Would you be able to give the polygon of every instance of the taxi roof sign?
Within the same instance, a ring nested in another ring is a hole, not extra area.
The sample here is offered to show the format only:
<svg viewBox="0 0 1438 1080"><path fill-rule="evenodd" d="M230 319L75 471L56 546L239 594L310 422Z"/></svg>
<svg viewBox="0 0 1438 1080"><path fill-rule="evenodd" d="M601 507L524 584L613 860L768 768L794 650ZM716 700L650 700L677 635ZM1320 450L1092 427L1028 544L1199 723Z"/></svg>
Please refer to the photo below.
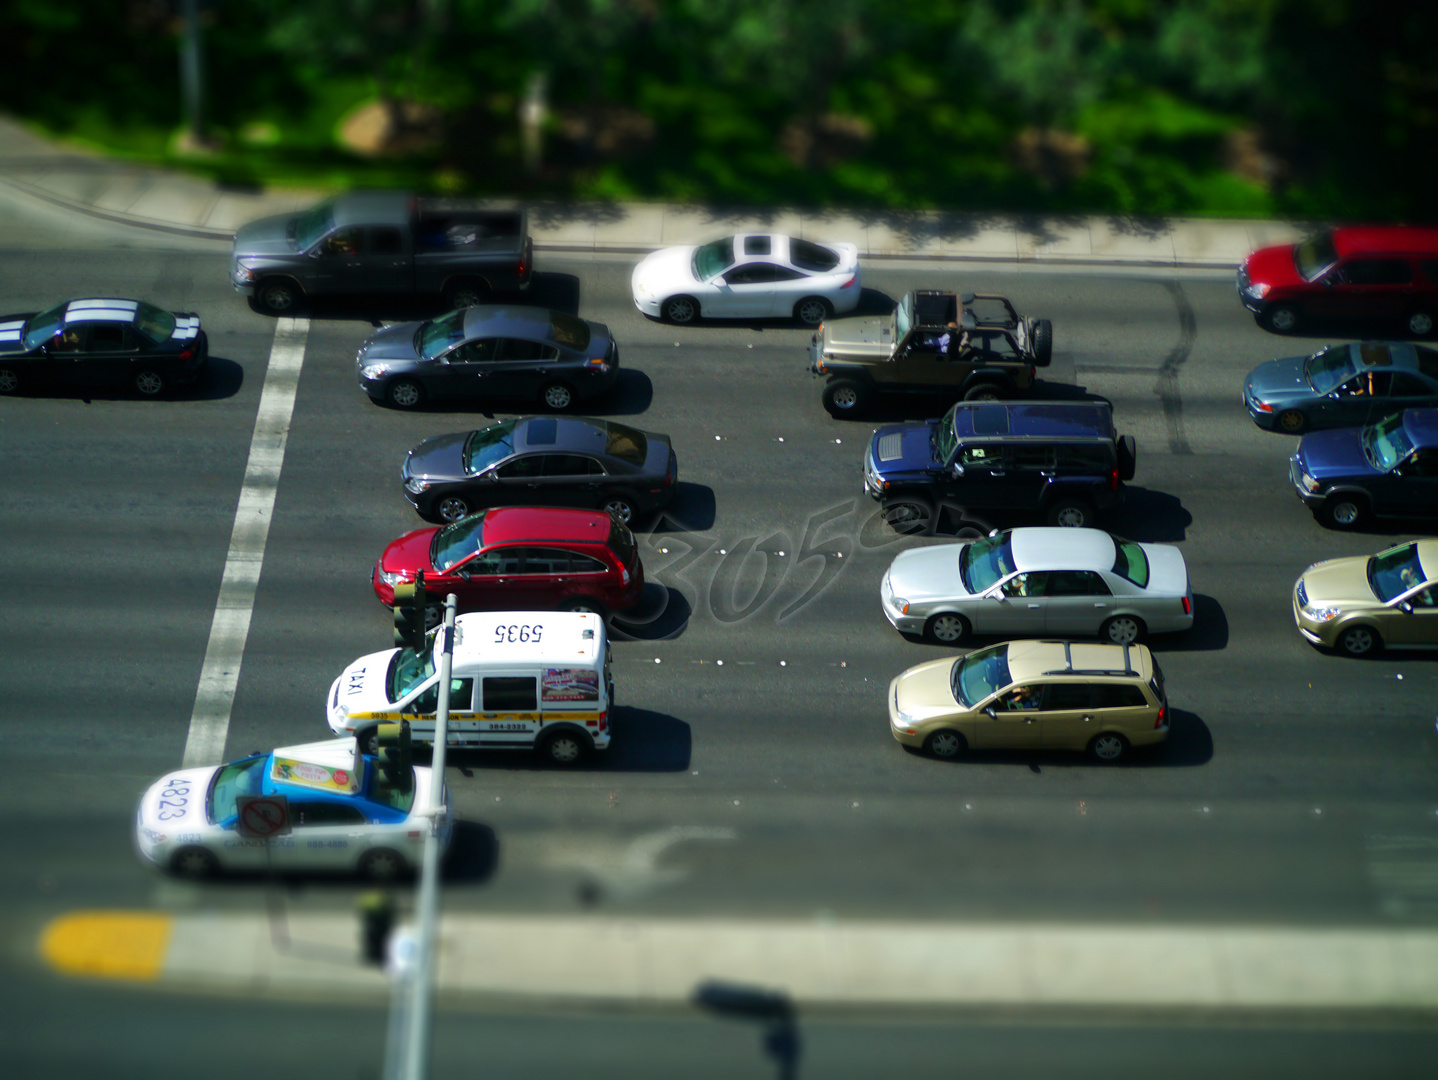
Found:
<svg viewBox="0 0 1438 1080"><path fill-rule="evenodd" d="M356 766L353 744L350 740L336 740L332 742L301 745L276 749L273 754L270 770L270 778L273 782L335 794L352 795L359 790L359 772Z"/></svg>
<svg viewBox="0 0 1438 1080"><path fill-rule="evenodd" d="M501 662L542 666L595 662L602 658L605 638L603 618L591 612L515 611L463 613L456 620L455 662L463 664L478 662Z"/></svg>

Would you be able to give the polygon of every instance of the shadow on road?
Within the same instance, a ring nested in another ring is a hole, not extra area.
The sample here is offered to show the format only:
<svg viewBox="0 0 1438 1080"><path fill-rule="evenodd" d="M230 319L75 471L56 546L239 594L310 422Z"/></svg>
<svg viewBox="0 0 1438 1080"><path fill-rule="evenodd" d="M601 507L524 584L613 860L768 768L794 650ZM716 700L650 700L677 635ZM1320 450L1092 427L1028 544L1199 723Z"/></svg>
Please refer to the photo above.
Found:
<svg viewBox="0 0 1438 1080"><path fill-rule="evenodd" d="M497 869L499 857L499 842L493 829L477 822L457 820L454 824L450 845L446 852L442 866L443 878L446 883L478 885L487 882Z"/></svg>
<svg viewBox="0 0 1438 1080"><path fill-rule="evenodd" d="M1104 526L1116 534L1139 542L1177 542L1185 539L1187 527L1193 523L1192 514L1184 508L1178 497L1168 493L1133 485L1124 485L1125 498L1121 505L1108 513Z"/></svg>
<svg viewBox="0 0 1438 1080"><path fill-rule="evenodd" d="M689 768L692 746L691 730L687 723L670 715L632 706L611 706L610 718L612 741L609 749L594 753L584 764L566 767L552 764L532 750L492 750L452 747L447 751L447 763L469 776L472 770L522 772L576 773L609 772L678 772ZM430 752L416 749L415 760L427 764Z"/></svg>
<svg viewBox="0 0 1438 1080"><path fill-rule="evenodd" d="M1229 628L1225 612L1215 597L1196 593L1193 598L1194 614L1193 626L1186 633L1172 634L1158 634L1146 640L1154 653L1200 651L1216 651L1226 648L1229 638Z"/></svg>
<svg viewBox="0 0 1438 1080"><path fill-rule="evenodd" d="M322 321L365 321L377 327L382 323L429 319L453 309L440 294L386 296L351 294L308 296L292 311L281 314L307 317ZM514 293L497 293L488 303L550 308L577 316L580 302L580 282L577 276L569 274L535 272L526 291ZM274 313L264 310L253 298L249 298L250 309L268 318L276 317Z"/></svg>
<svg viewBox="0 0 1438 1080"><path fill-rule="evenodd" d="M692 614L692 608L687 598L678 590L652 581L646 583L641 600L635 607L619 615L611 616L609 627L611 639L619 641L645 641L672 640L682 635Z"/></svg>
<svg viewBox="0 0 1438 1080"><path fill-rule="evenodd" d="M713 528L717 513L716 495L710 486L681 481L677 486L673 501L657 518L649 531L653 533L706 532Z"/></svg>
<svg viewBox="0 0 1438 1080"><path fill-rule="evenodd" d="M1038 774L1045 768L1068 768L1079 767L1099 769L1115 768L1192 767L1208 764L1213 755L1213 741L1206 724L1194 713L1170 708L1170 734L1166 741L1154 747L1131 748L1127 757L1117 764L1097 763L1084 754L1072 751L972 750L944 763L961 767L965 764L986 764L1025 767Z"/></svg>

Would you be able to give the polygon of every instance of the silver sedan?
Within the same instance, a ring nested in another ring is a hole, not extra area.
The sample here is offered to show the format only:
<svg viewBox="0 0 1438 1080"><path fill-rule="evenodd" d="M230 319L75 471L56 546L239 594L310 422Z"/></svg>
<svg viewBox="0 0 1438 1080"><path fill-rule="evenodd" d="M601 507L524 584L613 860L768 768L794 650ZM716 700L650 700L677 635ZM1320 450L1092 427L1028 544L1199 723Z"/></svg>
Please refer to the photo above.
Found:
<svg viewBox="0 0 1438 1080"><path fill-rule="evenodd" d="M1192 626L1193 601L1184 559L1176 547L1121 540L1099 530L1078 528L1022 528L993 533L977 541L922 547L900 553L884 576L880 589L884 614L899 631L950 645L971 635L1040 636L1096 635L1117 644L1132 643L1151 632L1185 631Z"/></svg>

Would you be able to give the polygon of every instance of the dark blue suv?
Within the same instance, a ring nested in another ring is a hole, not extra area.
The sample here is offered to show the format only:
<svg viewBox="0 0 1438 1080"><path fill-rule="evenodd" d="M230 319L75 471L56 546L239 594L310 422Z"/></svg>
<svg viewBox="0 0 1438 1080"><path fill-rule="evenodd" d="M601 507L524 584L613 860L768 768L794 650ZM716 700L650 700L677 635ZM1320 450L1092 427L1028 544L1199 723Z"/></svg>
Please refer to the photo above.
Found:
<svg viewBox="0 0 1438 1080"><path fill-rule="evenodd" d="M932 531L945 508L957 511L1039 511L1055 526L1092 527L1098 512L1116 506L1122 499L1121 482L1134 476L1135 446L1132 436L1117 436L1109 405L1084 402L960 402L940 420L883 426L876 431L864 459L864 484L869 495L882 503L886 521L906 532Z"/></svg>
<svg viewBox="0 0 1438 1080"><path fill-rule="evenodd" d="M1438 517L1438 409L1410 409L1363 427L1336 428L1304 435L1290 461L1290 477L1297 495L1325 525L1348 530L1360 526L1370 517Z"/></svg>

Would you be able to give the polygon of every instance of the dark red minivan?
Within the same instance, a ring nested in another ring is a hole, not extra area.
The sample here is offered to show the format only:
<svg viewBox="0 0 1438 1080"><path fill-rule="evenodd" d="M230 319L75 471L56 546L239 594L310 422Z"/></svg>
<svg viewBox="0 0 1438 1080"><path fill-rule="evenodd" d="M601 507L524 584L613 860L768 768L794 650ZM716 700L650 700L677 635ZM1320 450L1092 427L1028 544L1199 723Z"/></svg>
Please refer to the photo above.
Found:
<svg viewBox="0 0 1438 1080"><path fill-rule="evenodd" d="M1279 333L1293 333L1309 319L1387 320L1404 324L1411 336L1431 335L1438 312L1438 229L1394 226L1336 227L1297 244L1259 249L1238 267L1237 286L1242 303L1268 328Z"/></svg>
<svg viewBox="0 0 1438 1080"><path fill-rule="evenodd" d="M375 565L371 583L380 602L392 607L396 582L411 581L422 568L435 622L446 593L456 593L459 611L506 610L588 610L604 615L633 607L643 589L643 572L633 534L625 524L603 511L541 507L504 507L476 513L441 528L425 528L408 533L389 544Z"/></svg>

